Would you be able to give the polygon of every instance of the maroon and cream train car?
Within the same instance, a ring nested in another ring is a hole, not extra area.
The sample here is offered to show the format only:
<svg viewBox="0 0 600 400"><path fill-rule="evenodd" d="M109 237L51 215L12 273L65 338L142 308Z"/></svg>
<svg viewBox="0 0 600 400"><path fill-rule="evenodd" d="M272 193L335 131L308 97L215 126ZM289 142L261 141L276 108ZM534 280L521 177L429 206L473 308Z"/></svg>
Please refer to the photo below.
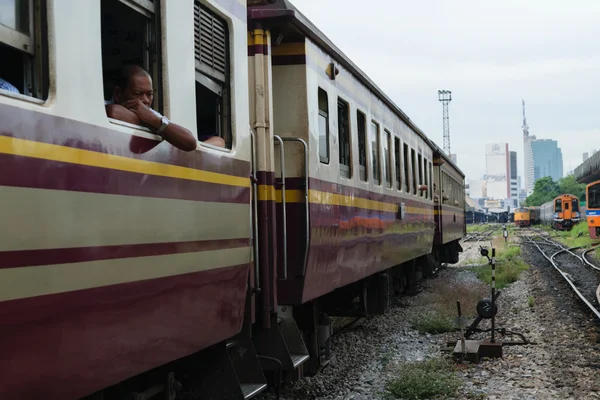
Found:
<svg viewBox="0 0 600 400"><path fill-rule="evenodd" d="M18 91L0 90L0 287L0 399L77 399L127 380L104 398L131 398L132 392L174 387L171 373L179 367L170 363L217 344L225 350L225 341L240 332L244 319L252 260L251 227L251 172L247 69L231 68L233 61L247 58L246 7L238 1L143 1L112 0L8 1L1 3L18 14L13 27L3 14L0 36L1 78L15 86ZM155 89L154 108L196 133L198 121L216 121L205 101L225 101L235 119L223 120L221 135L229 144L224 150L199 143L191 153L179 150L144 127L107 119L104 102L111 99L114 75L127 62L141 64L151 71ZM216 60L199 56L205 46L223 49L217 70L208 65ZM128 379L152 369L152 373L139 380ZM195 45L194 36L202 30L203 42ZM210 29L200 27L208 21Z"/></svg>
<svg viewBox="0 0 600 400"><path fill-rule="evenodd" d="M350 60L288 1L280 0L272 5L249 7L249 35L251 114L251 124L257 128L259 160L259 203L265 220L276 220L261 233L261 240L277 249L271 260L259 259L275 266L276 274L271 275L275 292L267 307L278 312L278 320L299 325L310 356L309 369L323 362L320 349L326 347L317 333L320 327L327 326L327 316L382 312L387 309L392 292L404 292L415 287L420 273L431 267L431 257L444 252L433 253L436 225L433 186L437 146ZM439 221L448 228L439 227L441 247L457 240L464 234L464 197L461 204L442 204L441 211L450 217ZM272 343L284 333L258 333L255 342L259 353L275 356ZM446 164L439 163L446 174L456 178L456 197L462 188L461 172L444 157ZM436 262L453 262L447 257ZM269 251L265 244L260 250Z"/></svg>
<svg viewBox="0 0 600 400"><path fill-rule="evenodd" d="M457 263L459 254L462 250L459 241L466 233L464 175L443 151L433 144L436 148L434 159L434 195L436 228L434 240L434 260L449 263Z"/></svg>

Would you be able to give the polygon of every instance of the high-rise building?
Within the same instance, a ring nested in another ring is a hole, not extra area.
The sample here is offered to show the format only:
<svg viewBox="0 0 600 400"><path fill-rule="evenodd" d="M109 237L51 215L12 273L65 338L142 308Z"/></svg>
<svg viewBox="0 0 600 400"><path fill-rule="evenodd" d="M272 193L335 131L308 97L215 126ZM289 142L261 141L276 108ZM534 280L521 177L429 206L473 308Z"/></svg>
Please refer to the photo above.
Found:
<svg viewBox="0 0 600 400"><path fill-rule="evenodd" d="M552 177L553 180L556 181L563 177L563 165L562 152L558 145L557 141L549 139L538 139L531 142L534 165L534 182L543 177Z"/></svg>
<svg viewBox="0 0 600 400"><path fill-rule="evenodd" d="M527 123L525 111L525 105L524 100L522 100L523 114L523 123L522 130L523 128L524 152L524 188L529 195L533 190L534 184L534 169L533 154L531 144L531 142L536 139L535 135L529 135L529 129Z"/></svg>
<svg viewBox="0 0 600 400"><path fill-rule="evenodd" d="M584 162L589 158L589 154L588 152L584 152L583 155L583 162Z"/></svg>
<svg viewBox="0 0 600 400"><path fill-rule="evenodd" d="M510 198L518 198L518 190L517 157L517 153L514 151L510 151Z"/></svg>
<svg viewBox="0 0 600 400"><path fill-rule="evenodd" d="M487 197L491 199L505 199L511 197L510 172L510 163L509 158L508 143L495 143L486 145L486 169L487 191Z"/></svg>

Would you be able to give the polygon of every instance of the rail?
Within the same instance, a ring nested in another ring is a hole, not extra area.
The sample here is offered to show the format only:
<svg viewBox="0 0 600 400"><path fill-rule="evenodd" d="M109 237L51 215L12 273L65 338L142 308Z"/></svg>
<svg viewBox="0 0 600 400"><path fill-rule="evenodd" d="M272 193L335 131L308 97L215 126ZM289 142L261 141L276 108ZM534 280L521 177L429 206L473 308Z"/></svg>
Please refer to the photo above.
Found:
<svg viewBox="0 0 600 400"><path fill-rule="evenodd" d="M304 192L305 202L305 221L306 225L305 238L306 247L305 248L303 264L302 269L302 277L306 274L307 263L309 246L310 234L310 223L309 200L309 185L308 164L309 166L308 157L308 146L306 142L302 139L294 137L284 137L280 139L284 142L297 142L301 143L304 149L304 180L305 178L304 186L305 194Z"/></svg>
<svg viewBox="0 0 600 400"><path fill-rule="evenodd" d="M254 229L254 233L253 237L255 254L254 264L255 270L255 284L254 288L255 292L260 292L260 272L259 249L258 221L258 204L257 189L258 183L256 173L256 153L255 136L254 131L250 128L251 143L252 171L252 177L251 181L253 189L253 206L255 223L252 223L252 215L250 216L251 224Z"/></svg>
<svg viewBox="0 0 600 400"><path fill-rule="evenodd" d="M600 313L585 297L579 290L568 276L559 267L554 259L556 256L564 252L574 255L571 251L580 248L580 246L570 248L566 248L560 245L555 244L560 250L556 251L549 257L547 256L538 244L529 237L527 237L528 242L536 246L538 250L551 264L559 273L571 287L578 296L600 320ZM579 256L575 255L576 258L583 262Z"/></svg>
<svg viewBox="0 0 600 400"><path fill-rule="evenodd" d="M287 227L286 204L285 171L284 144L282 138L277 135L274 135L274 140L279 144L280 148L280 158L281 180L282 205L282 209L283 241L283 275L282 280L286 280L288 275L287 260Z"/></svg>

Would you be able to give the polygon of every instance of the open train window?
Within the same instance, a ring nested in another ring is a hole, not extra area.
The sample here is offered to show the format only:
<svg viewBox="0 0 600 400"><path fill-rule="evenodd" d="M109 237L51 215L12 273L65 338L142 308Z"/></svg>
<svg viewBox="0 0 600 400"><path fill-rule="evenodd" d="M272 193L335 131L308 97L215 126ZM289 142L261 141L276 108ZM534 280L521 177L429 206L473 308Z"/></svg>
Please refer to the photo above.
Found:
<svg viewBox="0 0 600 400"><path fill-rule="evenodd" d="M329 126L328 103L328 98L327 94L323 89L319 88L318 93L318 102L319 112L318 116L319 138L319 158L321 163L329 164Z"/></svg>
<svg viewBox="0 0 600 400"><path fill-rule="evenodd" d="M379 161L380 150L379 125L374 121L371 122L370 137L371 147L372 163L373 177L375 184L379 185L381 184L381 180L380 159Z"/></svg>
<svg viewBox="0 0 600 400"><path fill-rule="evenodd" d="M194 38L196 109L198 139L203 140L210 136L219 136L225 141L226 147L230 149L232 145L230 89L230 66L229 33L228 26L225 20L196 0L194 4Z"/></svg>
<svg viewBox="0 0 600 400"><path fill-rule="evenodd" d="M48 98L49 80L46 5L46 0L0 0L0 61L0 87L4 94L19 94L43 100Z"/></svg>
<svg viewBox="0 0 600 400"><path fill-rule="evenodd" d="M367 161L366 138L366 116L361 112L357 110L357 130L358 136L359 168L360 180L367 182Z"/></svg>
<svg viewBox="0 0 600 400"><path fill-rule="evenodd" d="M340 175L347 178L351 178L351 168L350 145L349 109L348 103L338 97L338 116L337 114L338 123L339 156L340 171Z"/></svg>
<svg viewBox="0 0 600 400"><path fill-rule="evenodd" d="M416 177L417 172L417 168L416 163L417 162L416 157L416 153L414 149L411 149L411 160L412 172L413 190L413 194L417 195L417 175Z"/></svg>
<svg viewBox="0 0 600 400"><path fill-rule="evenodd" d="M405 142L403 145L403 156L404 170L405 186L405 190L408 194L410 191L410 181L409 166L410 162L409 153L409 148L408 146Z"/></svg>
<svg viewBox="0 0 600 400"><path fill-rule="evenodd" d="M400 139L398 138L394 138L394 143L395 173L396 187L398 190L402 190L402 179L401 175L402 171L401 172L400 146L401 148Z"/></svg>
<svg viewBox="0 0 600 400"><path fill-rule="evenodd" d="M163 106L161 93L162 83L160 71L160 46L159 41L160 33L158 12L160 8L158 0L151 2L140 2L132 0L101 0L101 30L104 95L105 101L113 101L114 88L117 84L122 67L129 64L139 65L149 72L152 78L154 94L152 108L162 113Z"/></svg>
<svg viewBox="0 0 600 400"><path fill-rule="evenodd" d="M383 139L383 170L386 183L388 188L392 188L391 179L392 173L390 161L391 139L391 135L388 130L384 130Z"/></svg>

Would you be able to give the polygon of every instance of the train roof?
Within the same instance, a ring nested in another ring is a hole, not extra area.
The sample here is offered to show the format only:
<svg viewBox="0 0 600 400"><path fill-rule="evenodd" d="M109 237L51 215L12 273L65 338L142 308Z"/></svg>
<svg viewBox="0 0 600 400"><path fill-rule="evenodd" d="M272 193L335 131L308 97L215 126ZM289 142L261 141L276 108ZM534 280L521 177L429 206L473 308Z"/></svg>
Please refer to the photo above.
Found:
<svg viewBox="0 0 600 400"><path fill-rule="evenodd" d="M275 25L282 23L291 22L294 27L301 33L312 40L321 47L346 69L351 73L362 83L380 98L387 106L397 114L399 118L403 121L431 146L435 152L439 153L444 159L451 166L464 178L464 174L460 169L441 148L422 131L366 74L355 64L322 32L288 0L276 0L273 4L254 6L248 6L248 18L256 22L260 21L264 23L268 20Z"/></svg>

